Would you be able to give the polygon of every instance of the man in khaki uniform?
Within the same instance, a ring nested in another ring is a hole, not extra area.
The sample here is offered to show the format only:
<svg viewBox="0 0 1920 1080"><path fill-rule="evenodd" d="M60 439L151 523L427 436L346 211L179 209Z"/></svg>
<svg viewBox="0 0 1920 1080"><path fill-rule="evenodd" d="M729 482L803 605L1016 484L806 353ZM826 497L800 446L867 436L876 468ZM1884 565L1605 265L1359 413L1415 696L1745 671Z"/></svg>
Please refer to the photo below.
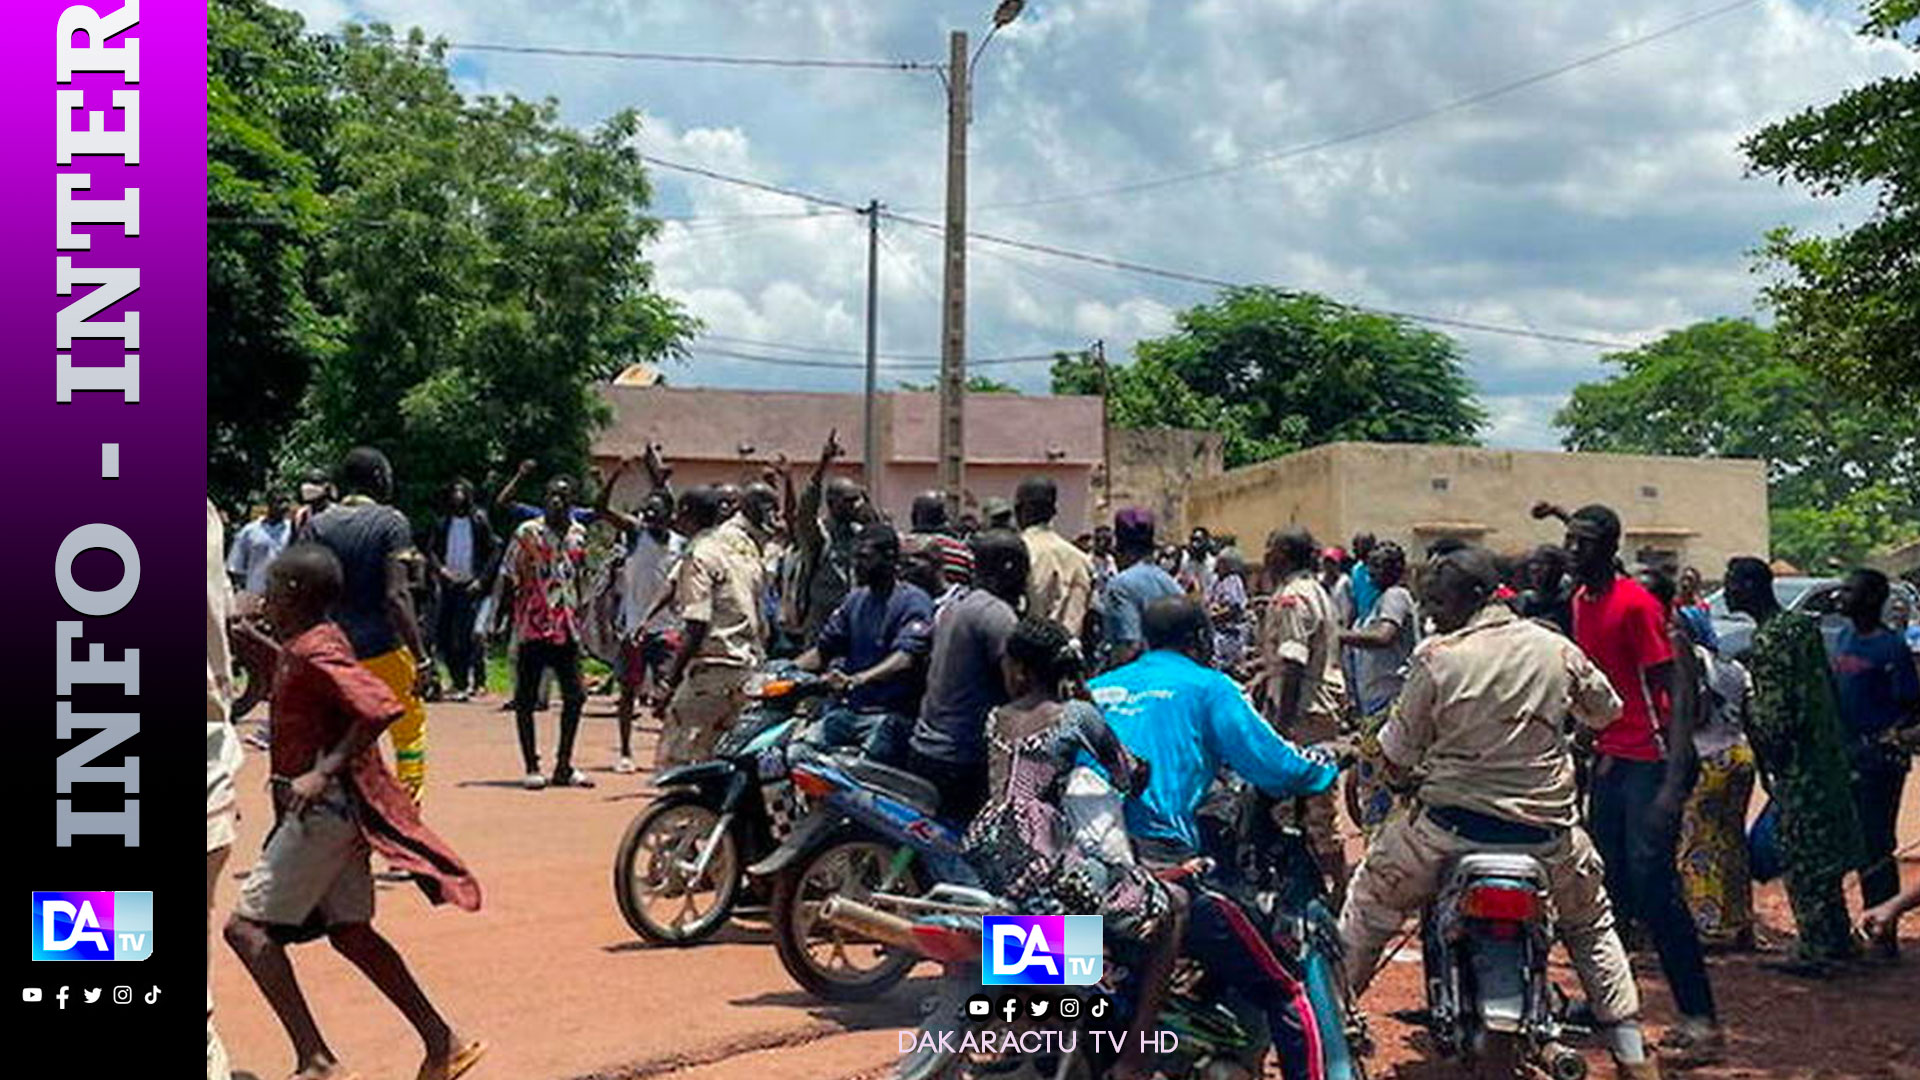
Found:
<svg viewBox="0 0 1920 1080"><path fill-rule="evenodd" d="M656 754L656 769L709 759L719 737L733 721L744 701L743 684L764 656L764 632L760 607L765 572L757 547L742 528L722 523L723 504L718 489L701 485L681 495L679 529L692 537L676 570L674 604L685 629L682 647L664 683L670 690L661 739Z"/></svg>
<svg viewBox="0 0 1920 1080"><path fill-rule="evenodd" d="M1303 530L1282 530L1270 535L1265 560L1269 580L1281 583L1270 600L1262 630L1260 661L1265 679L1266 717L1278 732L1298 745L1310 745L1339 737L1345 705L1345 684L1340 666L1339 625L1330 597L1315 575L1318 550L1312 537ZM1336 907L1344 896L1348 868L1336 819L1335 796L1331 791L1307 800L1304 827Z"/></svg>
<svg viewBox="0 0 1920 1080"><path fill-rule="evenodd" d="M1057 512L1057 487L1051 479L1035 476L1023 480L1016 490L1014 510L1029 557L1030 570L1027 590L1026 615L1058 621L1075 640L1081 637L1093 587L1091 558L1052 528L1052 522Z"/></svg>
<svg viewBox="0 0 1920 1080"><path fill-rule="evenodd" d="M1490 600L1499 580L1492 557L1482 549L1469 548L1442 555L1430 564L1427 603L1440 633L1417 647L1403 693L1378 738L1390 776L1401 778L1416 767L1424 771L1413 812L1388 819L1355 873L1339 922L1351 986L1362 991L1378 967L1382 951L1404 922L1437 894L1444 870L1458 855L1491 848L1531 854L1545 866L1558 930L1624 1076L1657 1077L1638 1027L1639 998L1606 893L1603 865L1578 819L1573 762L1561 719L1570 713L1589 728L1602 729L1620 716L1622 705L1606 677L1574 643Z"/></svg>

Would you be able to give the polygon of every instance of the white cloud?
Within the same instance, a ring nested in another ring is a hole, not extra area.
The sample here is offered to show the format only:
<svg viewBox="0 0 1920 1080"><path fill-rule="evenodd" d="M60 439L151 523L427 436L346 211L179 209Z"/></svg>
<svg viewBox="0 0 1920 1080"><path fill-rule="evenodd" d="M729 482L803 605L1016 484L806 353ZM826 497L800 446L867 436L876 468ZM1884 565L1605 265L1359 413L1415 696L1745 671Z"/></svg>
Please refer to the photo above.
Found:
<svg viewBox="0 0 1920 1080"><path fill-rule="evenodd" d="M1026 15L996 38L979 71L970 176L975 228L1223 278L1311 288L1361 303L1635 344L1697 319L1754 312L1747 253L1775 223L1821 229L1864 212L1859 201L1824 202L1745 173L1738 141L1759 126L1883 74L1920 68L1914 52L1854 34L1852 8L1768 0L1523 90L1378 135L1191 184L1046 206L996 208L997 204L1101 188L1249 159L1401 117L1652 32L1696 8L1673 0L1538 0L1284 0L1030 0ZM457 52L457 74L474 88L560 98L569 121L588 123L624 106L644 108L646 151L863 203L868 196L937 220L943 191L943 92L932 74L719 68ZM460 40L750 55L944 59L948 28L984 29L992 0L493 0L294 0L318 27L348 15L411 24ZM849 216L776 217L802 208L781 197L659 171L659 208L704 220L667 225L654 252L662 286L724 335L857 350L863 338L864 223ZM1103 336L1116 358L1209 290L976 245L970 262L972 354L1040 352ZM1457 331L1494 418L1486 436L1493 445L1553 445L1550 417L1572 385L1599 372L1595 349ZM882 347L917 354L938 352L940 257L938 237L890 222L882 258ZM677 378L756 385L839 383L843 374L702 358ZM1029 390L1044 387L1044 365L994 369Z"/></svg>

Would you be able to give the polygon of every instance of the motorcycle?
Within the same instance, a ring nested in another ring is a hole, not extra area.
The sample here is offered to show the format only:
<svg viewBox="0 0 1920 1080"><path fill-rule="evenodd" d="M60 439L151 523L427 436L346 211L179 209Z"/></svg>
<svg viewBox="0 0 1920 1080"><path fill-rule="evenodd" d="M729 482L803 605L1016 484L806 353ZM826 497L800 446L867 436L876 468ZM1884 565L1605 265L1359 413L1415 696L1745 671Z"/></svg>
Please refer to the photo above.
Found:
<svg viewBox="0 0 1920 1080"><path fill-rule="evenodd" d="M1442 1054L1461 1057L1479 1076L1500 1080L1524 1076L1533 1065L1555 1080L1581 1080L1588 1070L1583 1056L1560 1042L1567 1002L1547 976L1548 953L1556 935L1548 912L1546 868L1531 856L1517 853L1477 852L1462 856L1448 868L1440 894L1424 914L1421 927L1427 999L1427 1026Z"/></svg>
<svg viewBox="0 0 1920 1080"><path fill-rule="evenodd" d="M1346 976L1345 955L1324 877L1303 830L1296 823L1306 820L1304 800L1296 800L1289 824L1281 825L1275 812L1280 802L1236 778L1222 784L1200 813L1206 845L1219 864L1208 884L1238 901L1288 973L1303 986L1312 1012L1323 1075L1329 1080L1366 1080L1364 1059L1371 1051L1371 1038ZM1255 1018L1263 1030L1265 1018Z"/></svg>
<svg viewBox="0 0 1920 1080"><path fill-rule="evenodd" d="M913 951L825 922L819 914L827 898L839 895L886 912L910 910L931 881L976 886L979 879L962 854L960 831L936 817L941 795L932 783L911 773L845 752L817 751L795 745L788 758L790 780L811 809L776 851L747 869L750 876L770 880L776 949L784 967L805 990L824 1000L840 1002L869 1000L894 988L920 959Z"/></svg>
<svg viewBox="0 0 1920 1080"><path fill-rule="evenodd" d="M713 759L666 769L652 779L662 793L627 826L614 858L613 879L616 901L629 926L645 940L686 946L707 938L728 921L749 886L743 870L748 862L776 849L787 836L795 813L786 760L788 740L809 716L810 705L829 693L827 681L781 660L757 671L744 686L748 705L718 743Z"/></svg>
<svg viewBox="0 0 1920 1080"><path fill-rule="evenodd" d="M824 902L820 917L845 929L943 963L946 976L928 1004L914 1047L896 1066L900 1080L958 1080L970 1077L1023 1077L1086 1080L1105 1075L1119 1054L1116 1038L1130 1027L1136 991L1124 958L1109 954L1102 981L1089 993L1073 987L1022 986L1025 1000L1081 998L1080 1021L1064 1025L1056 1002L1037 1021L1028 1011L1009 1026L994 1016L968 1016L965 999L980 993L981 917L1015 913L1015 905L975 889L943 884L915 903L883 912L855 898L837 897ZM1212 849L1226 861L1210 858L1162 873L1172 881L1194 876L1237 899L1264 934L1280 963L1304 986L1313 1014L1322 1075L1329 1080L1366 1080L1362 1058L1370 1047L1366 1029L1346 985L1337 927L1325 904L1324 883L1302 833L1273 824L1272 801L1237 782L1226 785L1204 813ZM1263 1012L1208 977L1202 965L1183 957L1174 970L1156 1029L1176 1036L1173 1044L1153 1064L1168 1078L1247 1080L1261 1076L1272 1043ZM1013 1032L1014 1042L983 1051L970 1048L962 1039L972 1029ZM1025 1038L1026 1031L1054 1033L1052 1040Z"/></svg>
<svg viewBox="0 0 1920 1080"><path fill-rule="evenodd" d="M1027 1007L1009 1023L992 1013L980 1017L967 1012L967 999L981 994L982 915L1015 913L1016 905L973 888L939 885L919 904L920 914L910 919L878 911L842 896L827 901L821 917L943 963L946 975L924 1008L924 1020L893 1075L900 1080L1042 1080L1093 1080L1111 1069L1134 1014L1132 971L1110 952L1100 983L1090 988L1038 985L1020 987L1020 996ZM1176 967L1156 1028L1175 1037L1162 1042L1170 1048L1153 1062L1158 1073L1174 1080L1252 1080L1260 1075L1268 1047L1265 1022L1255 1008L1210 984L1199 964L1183 958ZM994 1032L993 1045L969 1043L967 1034ZM1074 998L1073 1013L1059 1006Z"/></svg>

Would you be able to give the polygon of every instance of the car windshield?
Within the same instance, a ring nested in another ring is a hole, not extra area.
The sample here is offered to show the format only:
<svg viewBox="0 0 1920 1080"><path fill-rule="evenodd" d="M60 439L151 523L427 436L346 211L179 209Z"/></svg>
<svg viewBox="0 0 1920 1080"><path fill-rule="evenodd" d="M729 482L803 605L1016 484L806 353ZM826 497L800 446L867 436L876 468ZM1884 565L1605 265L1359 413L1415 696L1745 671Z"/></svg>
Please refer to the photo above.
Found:
<svg viewBox="0 0 1920 1080"><path fill-rule="evenodd" d="M1776 579L1774 589L1777 602L1785 609L1794 610L1797 602L1807 593L1820 584L1818 579ZM1717 589L1707 599L1712 618L1725 620L1744 619L1744 615L1732 612L1727 606L1724 589Z"/></svg>

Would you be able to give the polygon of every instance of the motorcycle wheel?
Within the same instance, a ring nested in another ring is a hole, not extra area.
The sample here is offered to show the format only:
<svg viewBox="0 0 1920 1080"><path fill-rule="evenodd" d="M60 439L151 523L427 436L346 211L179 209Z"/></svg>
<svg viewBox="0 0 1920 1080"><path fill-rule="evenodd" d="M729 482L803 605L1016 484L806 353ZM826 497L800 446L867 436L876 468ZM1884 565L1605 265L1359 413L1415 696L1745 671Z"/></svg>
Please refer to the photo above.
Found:
<svg viewBox="0 0 1920 1080"><path fill-rule="evenodd" d="M841 895L864 902L881 883L895 851L887 845L867 837L845 836L828 842L778 874L773 885L772 917L776 949L783 966L802 988L826 1002L853 1002L871 1000L896 986L920 958L912 953L858 938L844 930L818 921L819 906L828 896ZM887 891L917 895L923 891L910 868L902 881L893 882Z"/></svg>
<svg viewBox="0 0 1920 1080"><path fill-rule="evenodd" d="M1478 1046L1470 1061L1470 1073L1478 1080L1524 1080L1529 1074L1526 1062L1526 1050L1522 1039L1515 1034L1486 1032L1481 1035Z"/></svg>
<svg viewBox="0 0 1920 1080"><path fill-rule="evenodd" d="M613 874L616 901L628 925L644 939L662 944L687 945L707 938L728 920L740 892L742 873L737 840L732 830L722 834L704 874L696 881L688 881L687 868L698 860L701 846L719 820L719 812L696 793L680 792L663 796L633 820L623 836L614 861ZM701 897L712 898L702 905Z"/></svg>

